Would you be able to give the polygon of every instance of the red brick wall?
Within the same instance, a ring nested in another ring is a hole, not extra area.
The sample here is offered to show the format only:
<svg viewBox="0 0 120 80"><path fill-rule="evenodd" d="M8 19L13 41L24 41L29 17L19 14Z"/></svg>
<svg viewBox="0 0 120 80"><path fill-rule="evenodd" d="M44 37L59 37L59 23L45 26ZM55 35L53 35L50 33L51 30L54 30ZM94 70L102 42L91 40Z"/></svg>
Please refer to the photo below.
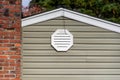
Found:
<svg viewBox="0 0 120 80"><path fill-rule="evenodd" d="M21 47L21 0L0 0L0 67L2 67L2 70L0 70L0 80L20 80L21 73L20 70L20 61L21 55L20 57Z"/></svg>

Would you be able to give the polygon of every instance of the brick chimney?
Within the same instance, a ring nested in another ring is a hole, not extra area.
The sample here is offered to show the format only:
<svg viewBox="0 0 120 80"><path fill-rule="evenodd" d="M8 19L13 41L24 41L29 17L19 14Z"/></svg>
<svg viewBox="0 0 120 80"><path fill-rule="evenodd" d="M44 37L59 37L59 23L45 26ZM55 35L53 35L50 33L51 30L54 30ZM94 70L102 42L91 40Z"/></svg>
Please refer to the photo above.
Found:
<svg viewBox="0 0 120 80"><path fill-rule="evenodd" d="M21 68L20 70L21 66L20 68L21 62L20 64L21 60L20 62L21 54L21 0L0 0L0 80L22 80L20 79L21 73Z"/></svg>

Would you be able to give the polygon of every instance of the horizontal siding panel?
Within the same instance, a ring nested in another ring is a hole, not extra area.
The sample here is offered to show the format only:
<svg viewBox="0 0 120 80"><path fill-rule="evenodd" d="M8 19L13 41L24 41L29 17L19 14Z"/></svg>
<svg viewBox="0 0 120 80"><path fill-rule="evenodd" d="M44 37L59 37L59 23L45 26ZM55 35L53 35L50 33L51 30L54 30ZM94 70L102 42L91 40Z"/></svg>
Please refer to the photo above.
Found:
<svg viewBox="0 0 120 80"><path fill-rule="evenodd" d="M68 76L68 77L65 76L65 77L63 75L58 77L49 77L49 76L42 77L40 76L40 77L24 77L23 80L120 80L120 77L119 76L116 76L114 75L112 76L110 75L110 76L104 76L103 74L102 76L92 75L92 76L90 75L90 76L89 75L83 76L82 75L79 75L79 77L77 77L75 76L75 77L74 76L70 75L71 77ZM32 76L30 75L30 76ZM63 77L62 77L63 76Z"/></svg>
<svg viewBox="0 0 120 80"><path fill-rule="evenodd" d="M75 76L73 75L67 76L65 75L66 76L62 75L58 76L55 75L51 77L51 75L49 76L50 75L45 75L43 78L43 75L38 77L39 76L33 77L31 76L35 76L34 75L30 75L26 77L25 78L24 76L22 80L120 80L120 75L115 76L117 75L84 75L86 76L82 75ZM30 76L30 77L29 78L29 76Z"/></svg>
<svg viewBox="0 0 120 80"><path fill-rule="evenodd" d="M112 50L110 49L115 50L120 50L120 45L99 45L98 43L98 45L84 44L79 44L81 45L77 44L74 44L72 48L71 47L72 50L79 49L79 50L82 49L86 50L87 49L94 49L92 50L99 49L97 50L101 49L105 49ZM42 49L40 50L44 49L45 50L50 49L50 50L54 48L50 47L52 46L48 44L24 44L23 47L23 49Z"/></svg>
<svg viewBox="0 0 120 80"><path fill-rule="evenodd" d="M87 75L93 74L91 75L97 74L95 75L105 74L103 75L108 74L114 75L117 74L115 75L120 74L120 69L23 69L24 74L30 75L28 74L34 75L39 74L40 75L45 74L58 75L58 74L61 75L59 74L70 75L70 74L72 75L83 74L81 75L85 74L89 74Z"/></svg>
<svg viewBox="0 0 120 80"><path fill-rule="evenodd" d="M112 69L117 68L115 69L120 69L120 63L29 63L25 62L24 64L23 62L23 68L26 69Z"/></svg>
<svg viewBox="0 0 120 80"><path fill-rule="evenodd" d="M56 78L60 77L59 78L61 77L70 78L68 77L73 78L71 77L76 78L78 78L76 77L81 78L79 77L84 78L99 78L97 77L102 78L106 78L104 77L113 78L120 78L120 75L25 75L22 77L27 77L25 78L30 77L31 78L36 77L40 78L41 77L48 77L51 78L49 77L53 78L51 77ZM93 80L94 79L92 79L92 80Z"/></svg>
<svg viewBox="0 0 120 80"><path fill-rule="evenodd" d="M90 38L86 39L82 38L75 38L74 41L74 43L78 44L82 44L85 43L83 44L90 43L98 43L102 44L103 43L105 44L110 43L108 44L112 43L110 44L117 43L117 44L120 43L120 39L98 39ZM38 43L42 43L43 45L43 43L48 44L50 44L51 40L50 38L24 38L23 41L23 43L36 43L34 44Z"/></svg>
<svg viewBox="0 0 120 80"><path fill-rule="evenodd" d="M87 78L83 77L85 78L81 77L76 77L78 78L72 77L67 77L69 78L61 77L56 78L52 77L41 77L39 78L23 78L23 80L119 80L119 78L109 77L104 77L102 78L98 77L94 78L93 76L93 78L85 77Z"/></svg>
<svg viewBox="0 0 120 80"><path fill-rule="evenodd" d="M57 25L63 25L61 26L66 25L71 25L69 26L77 25L75 26L80 25L89 25L81 22L80 22L72 20L49 20L47 21L46 21L34 24L35 25L46 25L50 26L54 25L52 26Z"/></svg>
<svg viewBox="0 0 120 80"><path fill-rule="evenodd" d="M29 31L34 32L38 31L37 32L43 31L41 32L46 31L52 31L52 32L56 30L57 29L63 29L64 27L62 26L28 26L30 27L26 27L22 30L25 32L31 32ZM82 31L80 32L87 31L92 31L90 32L94 31L97 32L95 31L99 32L97 31L104 32L111 32L109 31L104 29L91 26L87 25L89 26L65 26L66 30L67 29L70 31ZM49 27L49 28L48 29L48 27Z"/></svg>
<svg viewBox="0 0 120 80"><path fill-rule="evenodd" d="M44 56L38 57L40 56L25 56L23 60L23 61L27 61L31 62L29 61L34 62L43 62L41 61L46 62L71 62L69 63L74 62L97 62L95 63L104 62L109 62L107 63L112 62L117 62L118 63L119 62L120 64L120 57L100 57L96 56L92 57L90 56L75 56L77 57L73 56L57 56L51 57L53 56Z"/></svg>
<svg viewBox="0 0 120 80"><path fill-rule="evenodd" d="M57 55L59 56L60 55L64 56L69 55L73 56L71 55L81 56L85 55L90 56L88 55L93 56L95 55L100 56L120 56L120 51L91 51L87 50L83 51L80 50L76 51L69 50L66 52L57 52L54 50L48 50L50 51L42 50L23 50L23 54L24 52L23 56L38 56L49 55L47 56L54 55L52 56Z"/></svg>
<svg viewBox="0 0 120 80"><path fill-rule="evenodd" d="M69 19L70 20L73 20L66 17L61 17L63 16L59 17L52 19L53 20L64 20L62 19L67 20Z"/></svg>
<svg viewBox="0 0 120 80"><path fill-rule="evenodd" d="M73 34L74 38L79 37L79 38L84 37L89 37L102 38L120 38L120 35L116 33L103 33L95 32L97 33L93 32L70 32ZM35 37L42 38L40 37L44 38L42 37L50 38L51 36L54 32L23 32L23 36L22 34L23 38L26 37L37 38Z"/></svg>

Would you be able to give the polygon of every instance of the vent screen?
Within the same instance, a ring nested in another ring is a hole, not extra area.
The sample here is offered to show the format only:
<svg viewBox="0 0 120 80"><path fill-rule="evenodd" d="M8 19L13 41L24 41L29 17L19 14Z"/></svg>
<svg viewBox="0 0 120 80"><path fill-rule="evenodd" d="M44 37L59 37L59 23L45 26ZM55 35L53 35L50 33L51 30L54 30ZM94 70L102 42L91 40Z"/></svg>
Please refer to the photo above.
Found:
<svg viewBox="0 0 120 80"><path fill-rule="evenodd" d="M67 51L73 44L73 35L66 29L58 29L52 34L51 39L51 45L58 51Z"/></svg>

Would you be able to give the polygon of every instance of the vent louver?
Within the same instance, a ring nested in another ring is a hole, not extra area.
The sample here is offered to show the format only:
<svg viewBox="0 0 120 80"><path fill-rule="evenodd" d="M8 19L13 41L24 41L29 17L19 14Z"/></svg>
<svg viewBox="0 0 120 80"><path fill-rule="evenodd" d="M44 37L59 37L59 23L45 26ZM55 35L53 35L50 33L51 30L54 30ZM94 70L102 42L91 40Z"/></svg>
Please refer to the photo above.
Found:
<svg viewBox="0 0 120 80"><path fill-rule="evenodd" d="M58 51L67 51L73 44L73 35L66 29L58 29L52 34L51 39L51 45Z"/></svg>

